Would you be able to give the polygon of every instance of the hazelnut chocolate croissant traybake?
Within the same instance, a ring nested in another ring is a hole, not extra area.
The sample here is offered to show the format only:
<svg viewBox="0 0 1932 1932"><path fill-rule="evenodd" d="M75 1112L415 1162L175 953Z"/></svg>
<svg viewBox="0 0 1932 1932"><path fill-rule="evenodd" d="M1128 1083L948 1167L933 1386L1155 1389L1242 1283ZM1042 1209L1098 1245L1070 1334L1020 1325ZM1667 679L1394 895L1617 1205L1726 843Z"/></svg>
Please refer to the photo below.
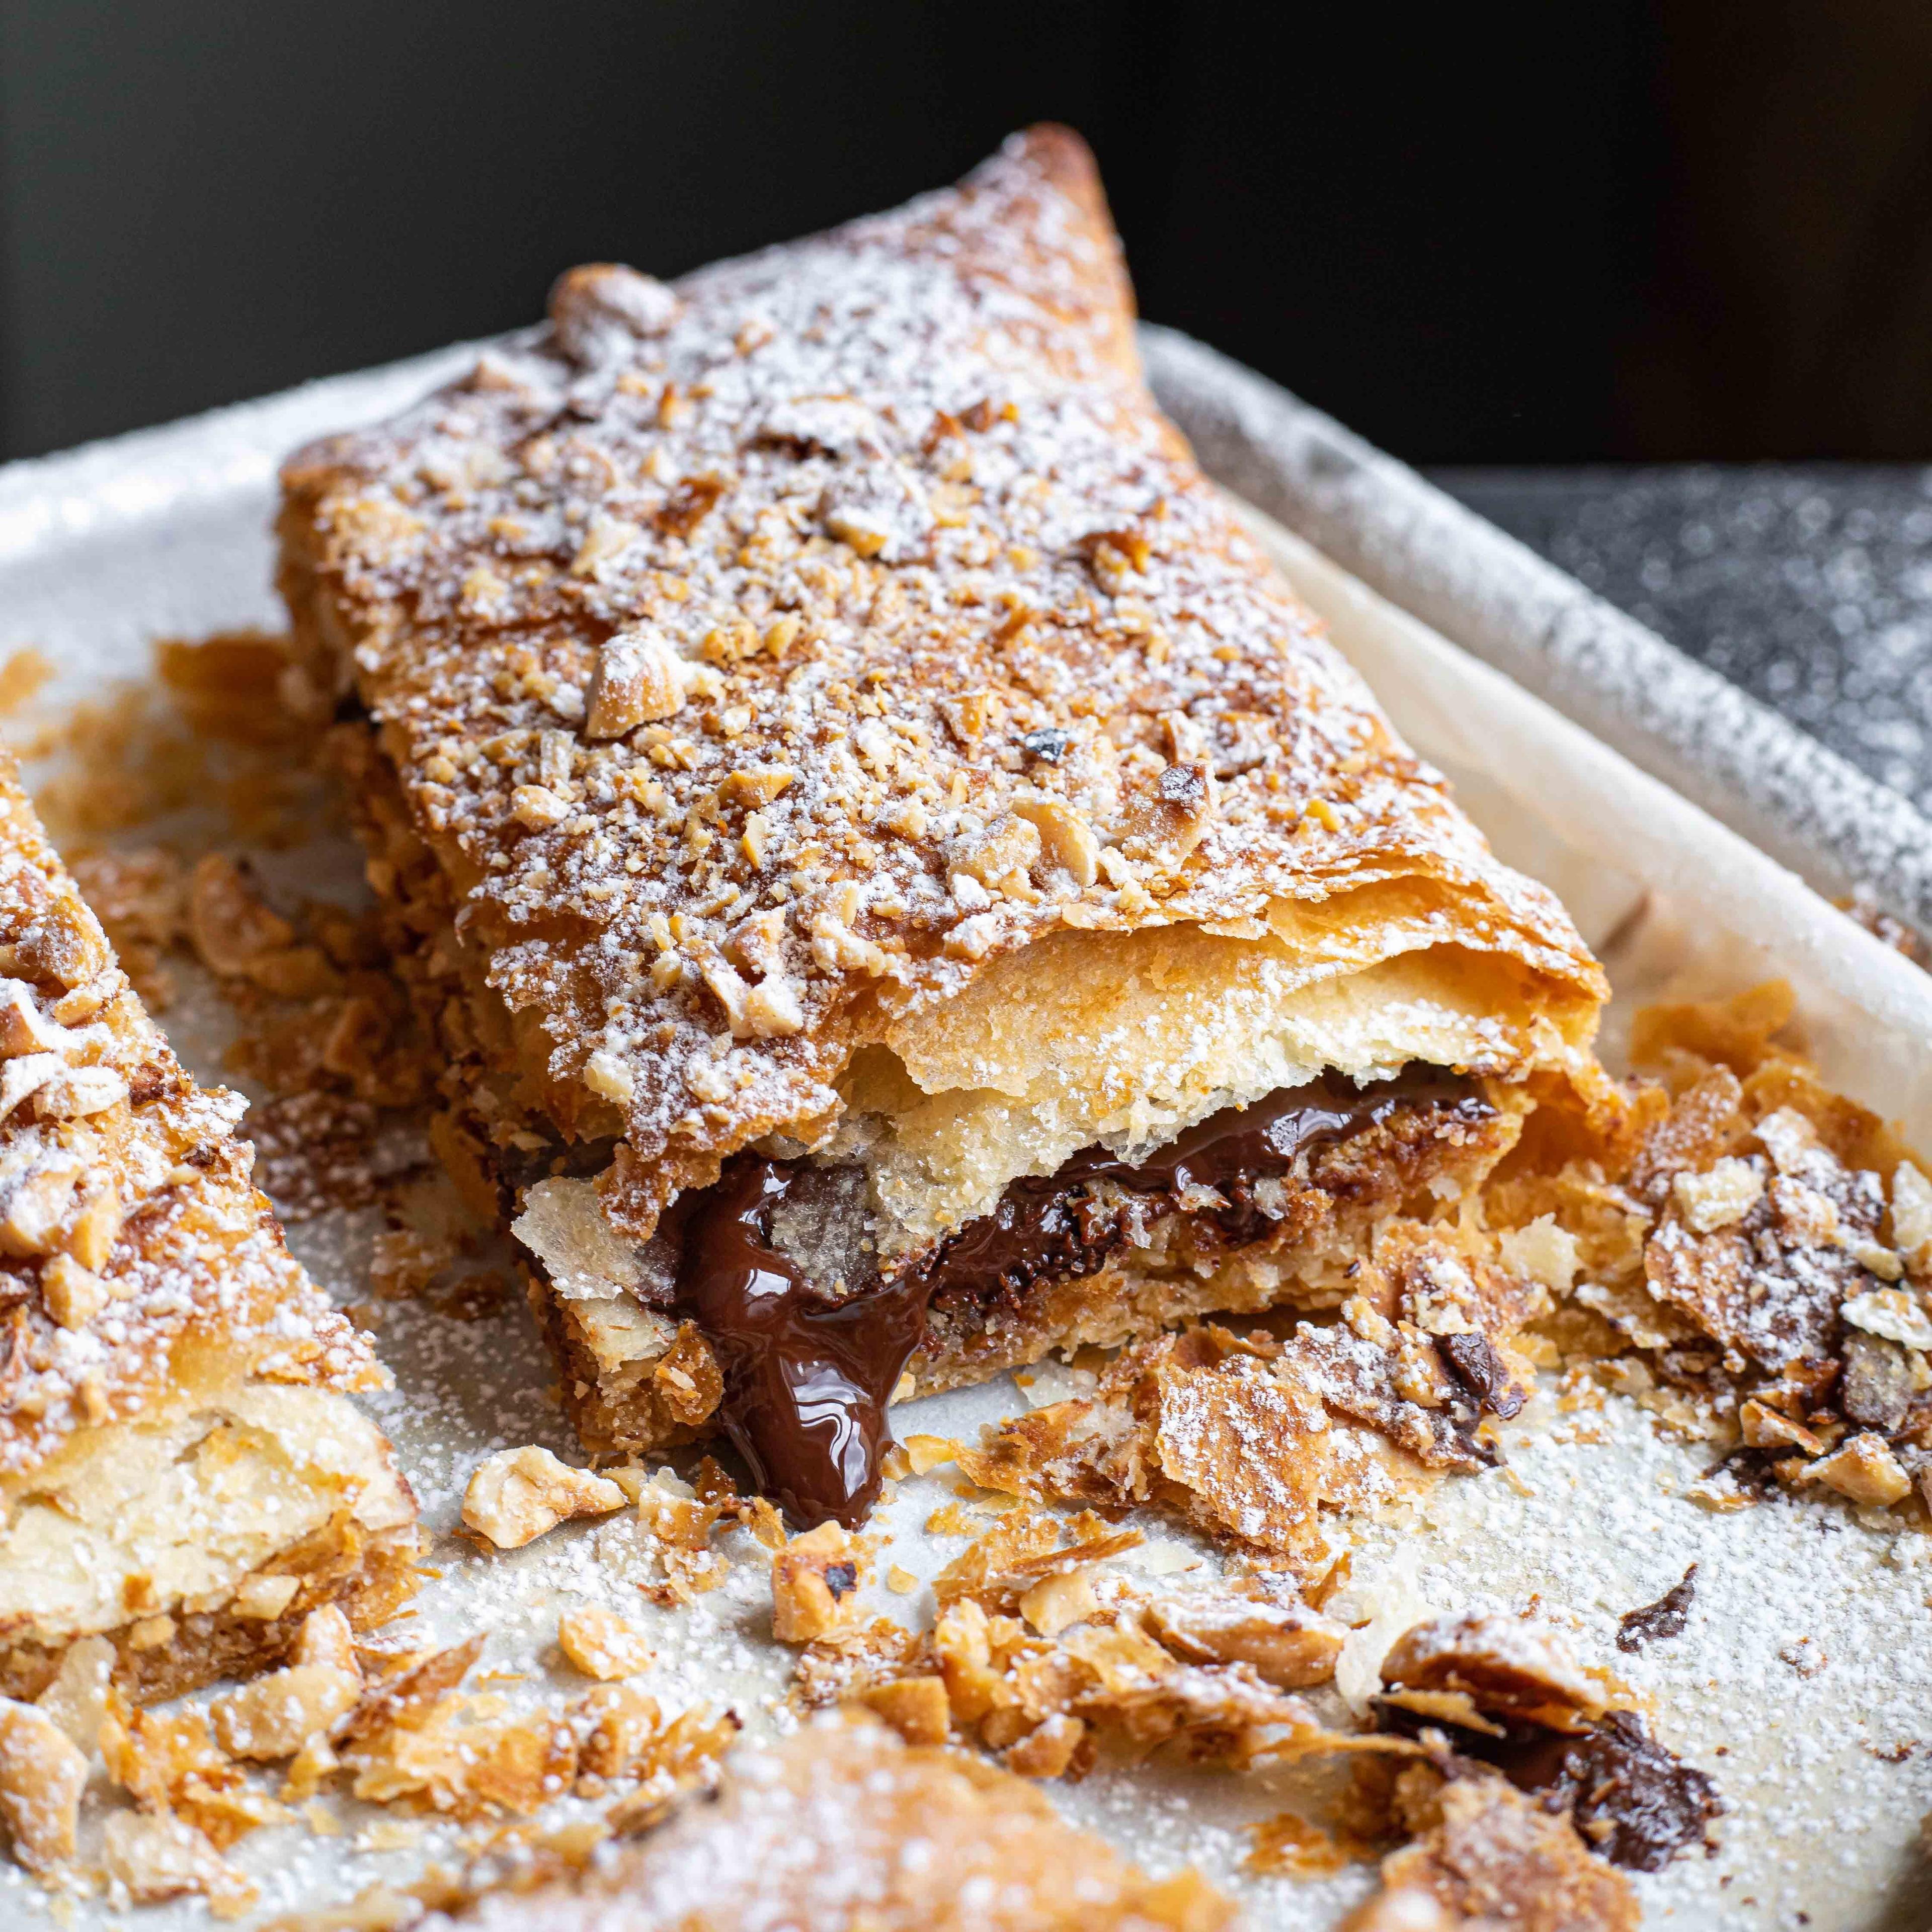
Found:
<svg viewBox="0 0 1932 1932"><path fill-rule="evenodd" d="M365 1342L290 1257L266 1199L250 1184L251 1150L235 1134L240 1096L196 1086L148 1016L19 787L9 760L0 773L0 1300L8 1336L0 1377L0 1696L34 1699L62 1675L114 1678L138 1696L166 1696L281 1659L309 1612L338 1603L359 1622L380 1620L414 1588L416 1505L382 1436L344 1392L381 1387L386 1378Z"/></svg>
<svg viewBox="0 0 1932 1932"><path fill-rule="evenodd" d="M557 284L547 326L484 353L471 374L386 425L310 446L285 468L280 582L297 637L296 696L338 727L369 864L406 974L446 1060L438 1148L479 1206L514 1228L585 1445L646 1450L724 1430L796 1520L854 1520L875 1490L888 1400L971 1382L1078 1344L1114 1344L1204 1311L1335 1306L1378 1219L1458 1199L1509 1154L1539 1106L1613 1106L1590 1047L1605 980L1556 899L1501 863L1239 528L1142 385L1120 253L1088 154L1069 134L1024 135L953 190L666 285L617 266L579 268Z"/></svg>

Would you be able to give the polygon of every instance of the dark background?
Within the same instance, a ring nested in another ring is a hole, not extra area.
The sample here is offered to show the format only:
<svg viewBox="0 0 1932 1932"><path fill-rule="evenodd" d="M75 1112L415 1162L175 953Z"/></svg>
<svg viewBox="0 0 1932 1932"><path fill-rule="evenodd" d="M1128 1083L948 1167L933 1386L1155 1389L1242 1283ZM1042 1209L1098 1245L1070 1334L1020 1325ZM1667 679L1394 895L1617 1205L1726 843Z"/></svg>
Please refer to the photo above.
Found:
<svg viewBox="0 0 1932 1932"><path fill-rule="evenodd" d="M1412 460L1450 463L1932 455L1932 4L1920 0L1545 0L1534 8L1092 4L736 0L597 6L421 0L20 0L0 8L0 455L31 454L530 320L562 266L610 256L664 274L891 202L962 172L1012 126L1048 116L1080 127L1101 158L1147 313L1229 350Z"/></svg>

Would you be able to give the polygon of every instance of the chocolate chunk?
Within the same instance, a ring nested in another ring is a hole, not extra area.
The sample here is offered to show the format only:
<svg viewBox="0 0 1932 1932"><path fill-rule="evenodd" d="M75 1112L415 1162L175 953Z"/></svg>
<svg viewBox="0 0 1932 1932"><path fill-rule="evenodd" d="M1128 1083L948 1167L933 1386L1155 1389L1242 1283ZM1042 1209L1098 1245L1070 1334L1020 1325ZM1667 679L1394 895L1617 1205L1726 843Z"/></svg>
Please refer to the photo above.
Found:
<svg viewBox="0 0 1932 1932"><path fill-rule="evenodd" d="M1057 766L1072 740L1072 734L1059 728L1047 727L1024 734L1020 741L1027 758Z"/></svg>
<svg viewBox="0 0 1932 1932"><path fill-rule="evenodd" d="M1708 1828L1724 1809L1712 1780L1649 1737L1640 1718L1621 1712L1610 1713L1584 1738L1570 1741L1562 1757L1559 1778L1547 1790L1569 1800L1572 1820L1587 1843L1613 1864L1648 1872L1660 1870L1681 1849L1708 1838Z"/></svg>
<svg viewBox="0 0 1932 1932"><path fill-rule="evenodd" d="M1645 1871L1659 1871L1681 1849L1708 1839L1709 1828L1724 1808L1712 1779L1650 1738L1640 1718L1627 1712L1612 1712L1576 1733L1505 1718L1501 1738L1378 1702L1376 1714L1380 1728L1412 1737L1432 1730L1444 1734L1459 1757L1490 1766L1526 1792L1540 1793L1548 1809L1567 1811L1582 1841L1612 1864Z"/></svg>
<svg viewBox="0 0 1932 1932"><path fill-rule="evenodd" d="M1652 1642L1671 1640L1681 1635L1686 1627L1690 1610L1694 1599L1698 1564L1692 1562L1679 1582L1654 1602L1622 1615L1616 1642L1618 1649L1630 1654L1639 1652Z"/></svg>
<svg viewBox="0 0 1932 1932"><path fill-rule="evenodd" d="M840 1599L857 1584L857 1572L856 1564L848 1562L829 1564L824 1571L824 1581L835 1600Z"/></svg>
<svg viewBox="0 0 1932 1932"><path fill-rule="evenodd" d="M1507 1420L1520 1412L1527 1400L1522 1389L1510 1381L1490 1342L1480 1332L1436 1336L1436 1348L1447 1371L1478 1408Z"/></svg>
<svg viewBox="0 0 1932 1932"><path fill-rule="evenodd" d="M1862 1426L1888 1432L1900 1427L1906 1418L1914 1393L1910 1367L1904 1350L1898 1343L1847 1327L1842 1346L1844 1366L1839 1403L1847 1418Z"/></svg>

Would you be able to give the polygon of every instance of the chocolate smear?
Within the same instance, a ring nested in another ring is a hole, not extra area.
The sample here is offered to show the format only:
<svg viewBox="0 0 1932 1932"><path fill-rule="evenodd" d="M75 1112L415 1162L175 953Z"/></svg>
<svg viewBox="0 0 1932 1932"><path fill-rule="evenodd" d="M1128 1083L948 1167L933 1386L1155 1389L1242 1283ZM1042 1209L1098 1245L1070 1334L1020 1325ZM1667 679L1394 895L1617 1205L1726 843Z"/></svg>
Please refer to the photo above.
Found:
<svg viewBox="0 0 1932 1932"><path fill-rule="evenodd" d="M1724 1808L1712 1779L1650 1737L1640 1718L1626 1712L1612 1712L1574 1732L1506 1715L1497 1718L1505 1734L1496 1736L1378 1702L1377 1719L1381 1728L1413 1737L1431 1730L1445 1735L1458 1757L1490 1766L1526 1792L1540 1794L1546 1809L1568 1811L1575 1829L1591 1849L1615 1864L1648 1872L1660 1870L1684 1846L1709 1841L1709 1828Z"/></svg>
<svg viewBox="0 0 1932 1932"><path fill-rule="evenodd" d="M721 1419L756 1485L798 1524L810 1527L831 1518L853 1528L868 1514L880 1489L887 1402L922 1333L929 1285L910 1277L833 1301L815 1290L796 1263L772 1244L772 1215L809 1169L748 1154L730 1160L717 1184L674 1207L681 1251L676 1278L675 1305L697 1323L718 1360L724 1383Z"/></svg>
<svg viewBox="0 0 1932 1932"><path fill-rule="evenodd" d="M1334 1074L1210 1116L1135 1166L1095 1145L1074 1154L1054 1176L1014 1181L991 1214L967 1223L918 1266L882 1282L872 1267L854 1282L814 1282L794 1253L826 1251L819 1238L788 1238L789 1230L849 1220L857 1206L839 1185L854 1172L739 1154L712 1187L674 1203L660 1228L678 1253L672 1304L696 1323L717 1355L725 1384L720 1419L758 1486L799 1524L862 1522L879 1490L888 1399L924 1331L926 1306L935 1292L1010 1300L1035 1282L1091 1274L1130 1240L1138 1222L1180 1211L1211 1222L1224 1240L1251 1241L1274 1226L1254 1198L1256 1182L1288 1175L1304 1152L1364 1132L1402 1108L1427 1108L1473 1126L1494 1112L1468 1079L1420 1064L1363 1088ZM1213 1188L1222 1204L1196 1205L1190 1196Z"/></svg>
<svg viewBox="0 0 1932 1932"><path fill-rule="evenodd" d="M1695 1580L1699 1566L1695 1562L1690 1564L1681 1580L1655 1601L1622 1615L1616 1641L1618 1649L1628 1654L1636 1654L1653 1642L1673 1640L1683 1633L1696 1593Z"/></svg>

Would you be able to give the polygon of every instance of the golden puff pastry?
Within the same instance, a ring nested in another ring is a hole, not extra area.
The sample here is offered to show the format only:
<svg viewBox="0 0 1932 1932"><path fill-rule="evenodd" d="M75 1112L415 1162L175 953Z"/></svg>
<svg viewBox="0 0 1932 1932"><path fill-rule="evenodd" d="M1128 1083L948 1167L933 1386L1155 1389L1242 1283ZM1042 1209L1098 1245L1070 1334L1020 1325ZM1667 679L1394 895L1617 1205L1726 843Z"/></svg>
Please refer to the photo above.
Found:
<svg viewBox="0 0 1932 1932"><path fill-rule="evenodd" d="M593 265L562 278L545 326L484 353L471 375L391 424L310 448L286 467L281 584L296 627L303 700L332 713L397 950L448 1056L439 1148L482 1206L515 1222L580 1430L593 1447L650 1448L724 1427L796 1516L854 1516L874 1484L887 1396L971 1381L1075 1342L1113 1343L1205 1310L1333 1305L1378 1216L1460 1195L1508 1150L1540 1095L1603 1094L1590 1046L1605 982L1557 901L1501 864L1241 530L1145 391L1135 353L1131 297L1091 158L1075 136L1048 127L1021 136L952 190L665 286L626 268Z"/></svg>

